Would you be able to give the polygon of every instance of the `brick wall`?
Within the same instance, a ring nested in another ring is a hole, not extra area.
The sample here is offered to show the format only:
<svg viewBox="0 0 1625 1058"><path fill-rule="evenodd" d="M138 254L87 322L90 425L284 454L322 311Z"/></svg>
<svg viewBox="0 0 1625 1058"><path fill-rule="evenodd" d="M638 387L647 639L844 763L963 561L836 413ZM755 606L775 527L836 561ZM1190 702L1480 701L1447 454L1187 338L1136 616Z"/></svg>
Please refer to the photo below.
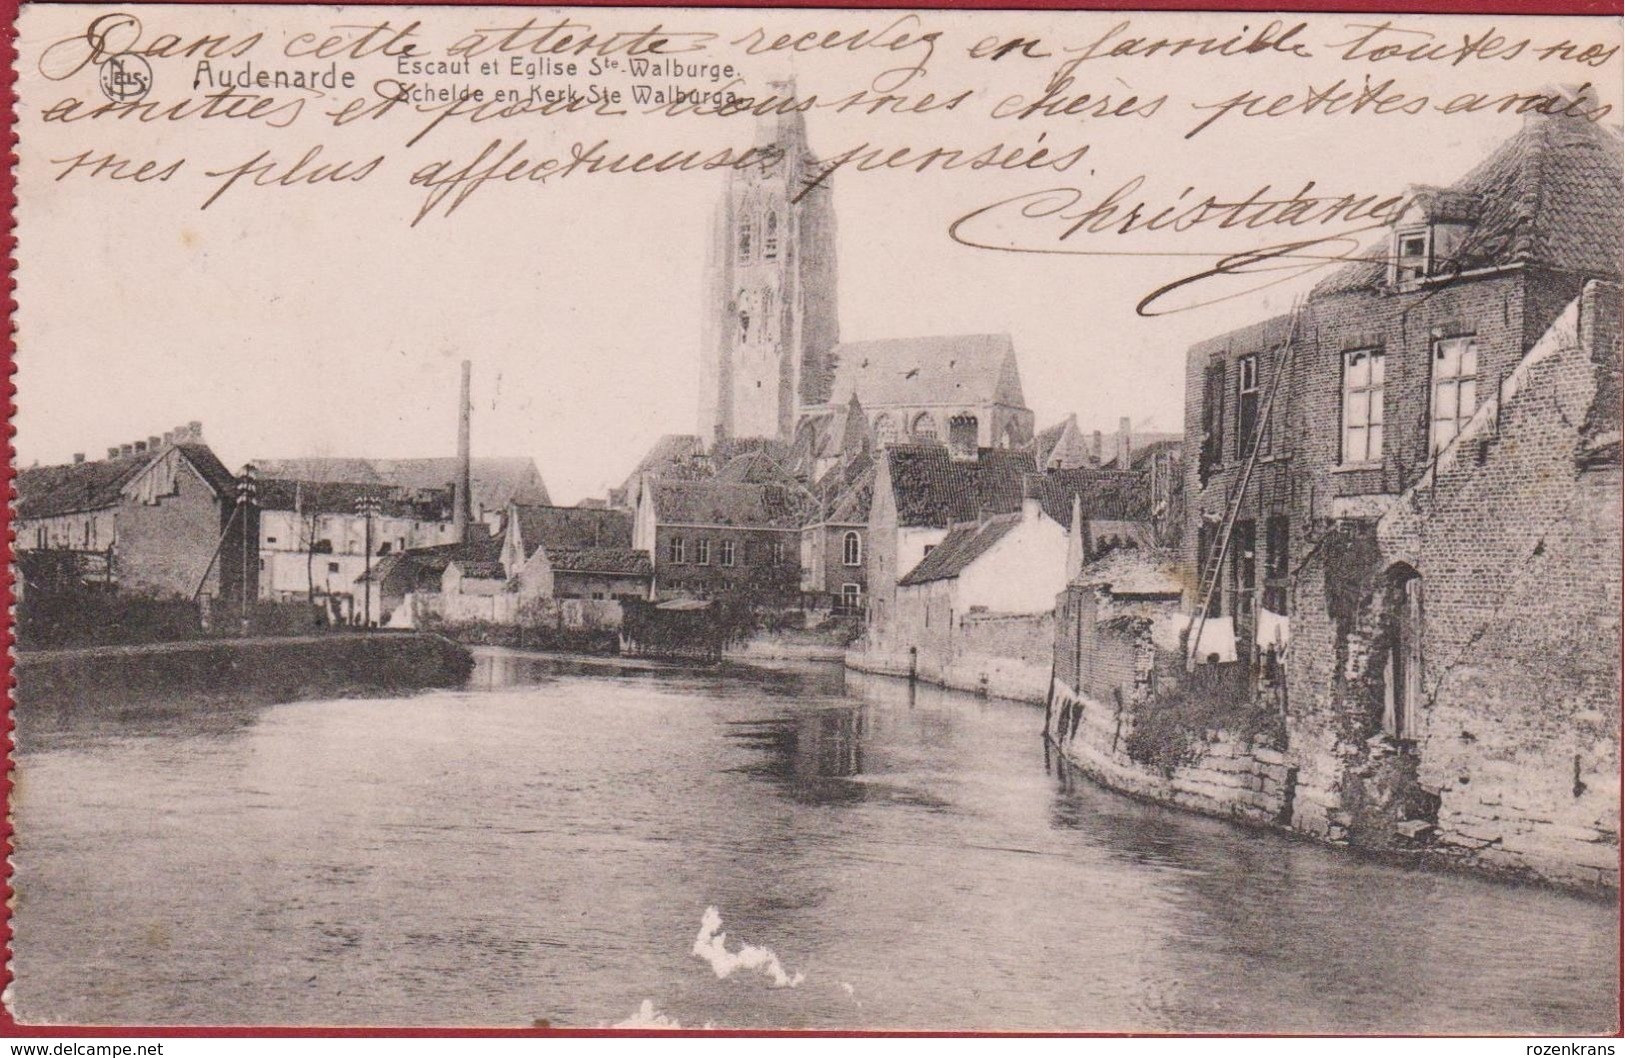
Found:
<svg viewBox="0 0 1625 1058"><path fill-rule="evenodd" d="M241 581L241 537L235 524L226 545L210 569L224 521L231 513L187 464L176 476L176 495L162 497L155 505L125 498L116 512L117 574L121 592L159 597L178 596L190 598L201 582L203 594L235 596ZM257 545L249 559L257 570Z"/></svg>

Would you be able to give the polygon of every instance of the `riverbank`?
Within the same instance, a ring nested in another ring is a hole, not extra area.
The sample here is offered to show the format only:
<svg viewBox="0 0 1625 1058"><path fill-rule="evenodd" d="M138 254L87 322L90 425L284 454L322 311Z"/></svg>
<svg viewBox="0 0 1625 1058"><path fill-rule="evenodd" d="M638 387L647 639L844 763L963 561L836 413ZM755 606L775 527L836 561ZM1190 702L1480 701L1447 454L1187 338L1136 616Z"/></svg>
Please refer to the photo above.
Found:
<svg viewBox="0 0 1625 1058"><path fill-rule="evenodd" d="M1300 780L1302 765L1296 754L1263 746L1223 731L1211 731L1199 751L1179 762L1158 766L1134 759L1128 750L1137 719L1135 709L1094 700L1057 680L1054 699L1046 711L1044 736L1066 763L1103 788L1150 802L1255 828L1273 830L1320 845L1346 850L1385 862L1461 872L1523 884L1533 883L1593 898L1617 901L1619 889L1619 849L1616 832L1600 827L1552 827L1549 820L1533 820L1528 809L1509 802L1486 807L1490 819L1473 841L1459 841L1436 821L1421 819L1395 828L1399 838L1377 841L1358 826L1358 817L1339 800ZM1324 816L1330 825L1317 828L1309 820Z"/></svg>
<svg viewBox="0 0 1625 1058"><path fill-rule="evenodd" d="M856 645L843 652L844 665L849 669L870 674L918 680L948 689L1042 706L1046 703L1051 674L1048 664L1038 664L1016 657L1000 657L982 654L963 654L946 664L934 664L931 655L913 655L899 651L889 652Z"/></svg>
<svg viewBox="0 0 1625 1058"><path fill-rule="evenodd" d="M322 635L191 641L21 652L15 657L16 699L21 708L56 707L90 710L129 704L147 699L199 696L216 699L288 701L306 697L360 693L399 693L418 689L461 686L472 670L472 654L466 647L438 635L420 634L331 633Z"/></svg>

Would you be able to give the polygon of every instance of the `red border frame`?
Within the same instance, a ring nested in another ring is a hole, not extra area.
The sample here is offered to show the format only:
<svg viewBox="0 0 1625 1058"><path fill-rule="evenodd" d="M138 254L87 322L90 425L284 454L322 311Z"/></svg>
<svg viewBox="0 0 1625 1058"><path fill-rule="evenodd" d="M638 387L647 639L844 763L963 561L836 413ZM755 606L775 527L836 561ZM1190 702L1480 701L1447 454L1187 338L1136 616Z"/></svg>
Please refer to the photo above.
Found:
<svg viewBox="0 0 1625 1058"><path fill-rule="evenodd" d="M753 1038L773 1037L973 1038L1321 1038L1318 1034L1184 1033L978 1032L851 1030L650 1029L281 1026L132 1026L34 1025L16 1022L8 1009L0 1008L0 1037L255 1038L651 1038L690 1037ZM745 0L713 4L666 0L618 3L613 0L573 0L569 6L653 8L669 7L846 9L851 10L1173 11L1341 14L1372 13L1498 16L1551 15L1618 17L1625 13L1625 0L1287 0L1230 0L1224 4L1191 0L1135 0L1124 4L1093 0L926 0L914 5L888 0ZM0 121L8 162L0 176L0 200L7 218L0 245L5 257L4 293L7 324L0 336L0 365L4 373L5 463L0 472L8 503L0 518L5 566L0 572L0 600L9 612L13 604L11 511L15 426L15 282L15 70L19 0L1 0L0 79L5 105ZM4 731L5 768L0 785L4 808L0 829L6 860L0 867L0 886L9 910L13 826L10 819L11 755L14 745L12 630L8 616L4 633L7 703ZM418 0L414 6L485 6L534 7L555 6L546 0L493 4L480 0ZM0 972L0 984L11 984L10 910L0 924L0 941L7 964ZM1617 1009L1618 1038L1625 1038L1625 991L1622 987ZM397 0L335 0L354 6L398 6ZM248 0L257 3L296 6L313 0ZM233 0L169 0L187 5L228 4ZM1625 931L1622 927L1619 939L1620 966L1625 967ZM134 10L149 4L140 0L116 5ZM1368 1039L1413 1038L1397 1034L1372 1034ZM1625 876L1625 852L1622 848L1621 867Z"/></svg>

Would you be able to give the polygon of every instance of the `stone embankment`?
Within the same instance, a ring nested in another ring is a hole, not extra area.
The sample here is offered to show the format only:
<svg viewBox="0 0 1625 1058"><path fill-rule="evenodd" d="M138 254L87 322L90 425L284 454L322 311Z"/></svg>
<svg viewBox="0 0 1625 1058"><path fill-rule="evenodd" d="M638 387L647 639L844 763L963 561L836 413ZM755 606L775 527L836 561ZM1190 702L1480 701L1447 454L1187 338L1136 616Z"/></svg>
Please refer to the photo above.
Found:
<svg viewBox="0 0 1625 1058"><path fill-rule="evenodd" d="M460 686L472 670L472 655L466 647L439 636L424 634L333 634L329 635L178 642L18 653L14 666L16 700L21 708L50 707L93 710L158 699L182 701L227 699L284 701L317 696L368 693L396 693L424 688Z"/></svg>

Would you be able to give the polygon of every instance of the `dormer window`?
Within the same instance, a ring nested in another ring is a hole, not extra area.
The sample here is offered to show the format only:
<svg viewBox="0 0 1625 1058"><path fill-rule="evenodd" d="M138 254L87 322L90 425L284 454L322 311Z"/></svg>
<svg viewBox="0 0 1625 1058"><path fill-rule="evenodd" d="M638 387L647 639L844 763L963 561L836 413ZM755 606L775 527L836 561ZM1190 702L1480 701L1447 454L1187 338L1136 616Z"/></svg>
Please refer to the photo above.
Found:
<svg viewBox="0 0 1625 1058"><path fill-rule="evenodd" d="M1432 229L1428 226L1401 229L1396 232L1392 258L1392 280L1395 285L1405 285L1419 282L1427 278L1431 271Z"/></svg>

